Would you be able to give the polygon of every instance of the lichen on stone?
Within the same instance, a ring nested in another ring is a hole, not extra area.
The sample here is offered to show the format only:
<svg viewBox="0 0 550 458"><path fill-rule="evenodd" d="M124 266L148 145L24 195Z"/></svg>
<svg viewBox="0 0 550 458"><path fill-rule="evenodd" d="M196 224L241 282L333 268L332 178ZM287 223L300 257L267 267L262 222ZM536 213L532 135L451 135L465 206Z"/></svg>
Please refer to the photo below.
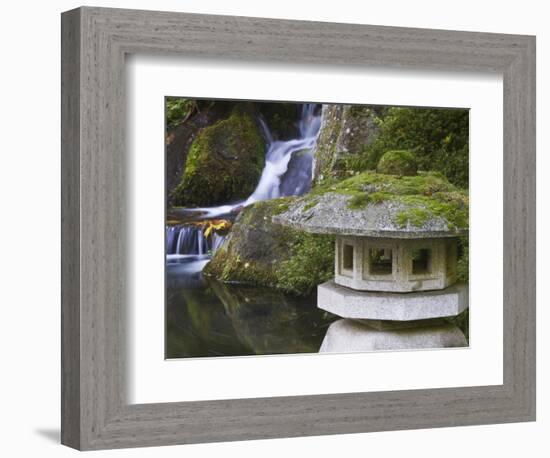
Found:
<svg viewBox="0 0 550 458"><path fill-rule="evenodd" d="M322 183L339 174L340 165L348 158L357 156L367 144L372 143L377 136L376 112L379 107L359 105L331 105L323 105L322 122L315 153L315 163L313 169L313 178L315 183Z"/></svg>

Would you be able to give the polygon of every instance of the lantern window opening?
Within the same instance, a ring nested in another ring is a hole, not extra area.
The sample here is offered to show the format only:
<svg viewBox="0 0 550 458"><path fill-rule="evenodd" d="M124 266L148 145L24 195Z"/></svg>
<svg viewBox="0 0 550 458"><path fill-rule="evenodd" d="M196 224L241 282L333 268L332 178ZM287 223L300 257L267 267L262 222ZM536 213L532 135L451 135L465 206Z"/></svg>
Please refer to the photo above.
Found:
<svg viewBox="0 0 550 458"><path fill-rule="evenodd" d="M412 264L412 275L423 275L431 273L432 255L432 250L428 248L419 248L417 249L413 249L411 254Z"/></svg>
<svg viewBox="0 0 550 458"><path fill-rule="evenodd" d="M391 248L369 248L368 253L368 270L370 275L391 275L393 271L393 253Z"/></svg>
<svg viewBox="0 0 550 458"><path fill-rule="evenodd" d="M345 270L352 271L354 267L354 246L346 243L343 243L343 251L342 266L343 270Z"/></svg>

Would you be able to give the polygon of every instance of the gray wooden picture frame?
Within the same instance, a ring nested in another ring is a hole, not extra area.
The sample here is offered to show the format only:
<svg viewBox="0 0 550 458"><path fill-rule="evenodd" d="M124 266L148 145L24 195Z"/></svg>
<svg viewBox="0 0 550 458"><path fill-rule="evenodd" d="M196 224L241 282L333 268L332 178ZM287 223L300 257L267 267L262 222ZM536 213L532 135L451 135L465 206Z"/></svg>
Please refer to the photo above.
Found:
<svg viewBox="0 0 550 458"><path fill-rule="evenodd" d="M327 23L83 7L62 13L62 443L81 450L347 433L527 421L535 420L535 37L525 36ZM451 71L498 72L504 77L504 369L502 385L449 388L135 405L126 401L125 343L127 302L124 228L126 220L125 81L125 54L145 53L286 63L397 67Z"/></svg>

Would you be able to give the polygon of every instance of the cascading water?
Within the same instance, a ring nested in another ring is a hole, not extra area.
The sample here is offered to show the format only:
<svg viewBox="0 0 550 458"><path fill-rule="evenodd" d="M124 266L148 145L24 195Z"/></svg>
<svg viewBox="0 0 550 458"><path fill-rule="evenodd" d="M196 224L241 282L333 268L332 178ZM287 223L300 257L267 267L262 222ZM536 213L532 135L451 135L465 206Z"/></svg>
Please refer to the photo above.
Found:
<svg viewBox="0 0 550 458"><path fill-rule="evenodd" d="M204 235L203 228L199 226L191 225L185 226L167 226L166 231L167 255L203 255L216 250L220 245L218 238L223 237L213 233L212 238L212 248ZM217 237L213 238L215 234Z"/></svg>
<svg viewBox="0 0 550 458"><path fill-rule="evenodd" d="M251 204L258 201L293 195L300 195L308 191L311 185L313 155L320 129L321 121L321 112L316 104L304 104L298 124L299 132L299 137L285 141L274 140L269 129L260 117L260 121L267 144L266 161L257 187L247 200L231 205L224 205L216 207L201 208L197 209L208 217L217 217L231 212L237 208Z"/></svg>
<svg viewBox="0 0 550 458"><path fill-rule="evenodd" d="M321 116L315 114L316 104L304 104L299 124L300 137L287 141L273 141L268 129L262 121L268 143L268 149L266 155L266 162L258 184L252 195L245 201L245 205L260 201L284 196L301 194L309 188L311 181L311 175L312 151L316 144L320 128ZM296 154L302 154L309 160L297 161L296 171L306 173L299 173L289 174L289 164ZM281 186L284 181L285 187Z"/></svg>
<svg viewBox="0 0 550 458"><path fill-rule="evenodd" d="M285 141L275 140L265 122L260 117L260 121L267 144L267 148L265 165L256 189L245 201L216 207L193 209L202 213L201 217L213 218L228 214L240 207L264 200L280 197L295 195L300 195L308 191L311 185L312 173L313 152L318 138L321 122L321 114L317 104L304 104L298 124L299 132L298 138ZM225 237L213 232L208 239L204 235L203 228L196 225L166 226L167 254L169 258L180 257L184 255L212 255L223 243Z"/></svg>

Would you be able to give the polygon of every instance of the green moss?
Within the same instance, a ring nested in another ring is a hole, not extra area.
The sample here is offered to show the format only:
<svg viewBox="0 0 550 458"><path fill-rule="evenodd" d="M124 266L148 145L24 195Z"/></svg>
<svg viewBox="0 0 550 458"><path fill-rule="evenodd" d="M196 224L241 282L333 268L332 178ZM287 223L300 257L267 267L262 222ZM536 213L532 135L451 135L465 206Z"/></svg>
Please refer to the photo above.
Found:
<svg viewBox="0 0 550 458"><path fill-rule="evenodd" d="M365 207L369 201L369 194L360 193L355 195L350 199L348 203L348 207L351 209L360 209Z"/></svg>
<svg viewBox="0 0 550 458"><path fill-rule="evenodd" d="M173 129L187 120L192 113L197 109L197 103L195 100L178 97L165 97L166 128Z"/></svg>
<svg viewBox="0 0 550 458"><path fill-rule="evenodd" d="M457 274L457 279L458 281L467 283L469 280L469 241L468 237L460 237L458 245L458 251Z"/></svg>
<svg viewBox="0 0 550 458"><path fill-rule="evenodd" d="M208 265L208 269L204 273L214 273L219 280L226 282L271 286L275 284L276 280L274 276L273 271L270 267L252 260L242 259L239 254L234 255L229 253L228 250L221 248L212 260Z"/></svg>
<svg viewBox="0 0 550 458"><path fill-rule="evenodd" d="M296 231L294 238L294 243L290 246L292 255L289 259L281 263L275 272L276 276L276 287L284 291L297 295L309 295L316 287L319 284L327 281L334 276L334 236L312 234Z"/></svg>
<svg viewBox="0 0 550 458"><path fill-rule="evenodd" d="M397 213L396 222L400 227L405 227L409 224L413 226L420 227L424 225L428 220L432 214L424 208L411 208Z"/></svg>
<svg viewBox="0 0 550 458"><path fill-rule="evenodd" d="M352 155L346 159L345 167L349 171L359 172L367 170L374 170L383 154L392 150L408 150L414 152L417 160L419 169L437 170L445 174L453 184L463 187L468 187L469 131L469 111L465 109L440 109L392 107L382 111L378 111L375 121L378 133L374 141L354 150Z"/></svg>
<svg viewBox="0 0 550 458"><path fill-rule="evenodd" d="M244 209L232 229L228 240L204 269L204 273L224 282L232 282L270 287L297 295L309 295L319 282L325 281L333 276L334 248L333 237L309 234L273 223L271 219L273 215L279 214L287 210L290 203L296 198L281 198L256 203Z"/></svg>
<svg viewBox="0 0 550 458"><path fill-rule="evenodd" d="M384 174L403 176L412 176L417 173L418 165L415 156L411 151L403 150L396 150L392 151L389 151L384 154L379 161L377 167L377 172Z"/></svg>
<svg viewBox="0 0 550 458"><path fill-rule="evenodd" d="M369 204L377 204L387 201L399 202L415 208L404 210L397 215L395 223L403 227L409 224L420 227L432 217L440 217L446 219L451 229L468 228L468 218L469 202L467 192L458 188L450 183L440 172L420 172L414 176L405 176L401 177L370 172L364 172L339 182L328 182L313 188L307 198L310 209L317 202L320 196L328 192L333 192L350 196L348 208L359 211Z"/></svg>
<svg viewBox="0 0 550 458"><path fill-rule="evenodd" d="M310 201L304 206L303 210L306 211L312 208L318 203L318 199L310 199Z"/></svg>
<svg viewBox="0 0 550 458"><path fill-rule="evenodd" d="M228 118L201 130L191 145L180 184L176 187L172 195L174 205L196 206L213 205L244 198L252 193L260 176L264 164L265 144L252 114L239 106L231 114Z"/></svg>
<svg viewBox="0 0 550 458"><path fill-rule="evenodd" d="M368 203L371 203L375 204L380 203L388 199L389 197L387 193L381 192L372 192L367 195L368 197Z"/></svg>

